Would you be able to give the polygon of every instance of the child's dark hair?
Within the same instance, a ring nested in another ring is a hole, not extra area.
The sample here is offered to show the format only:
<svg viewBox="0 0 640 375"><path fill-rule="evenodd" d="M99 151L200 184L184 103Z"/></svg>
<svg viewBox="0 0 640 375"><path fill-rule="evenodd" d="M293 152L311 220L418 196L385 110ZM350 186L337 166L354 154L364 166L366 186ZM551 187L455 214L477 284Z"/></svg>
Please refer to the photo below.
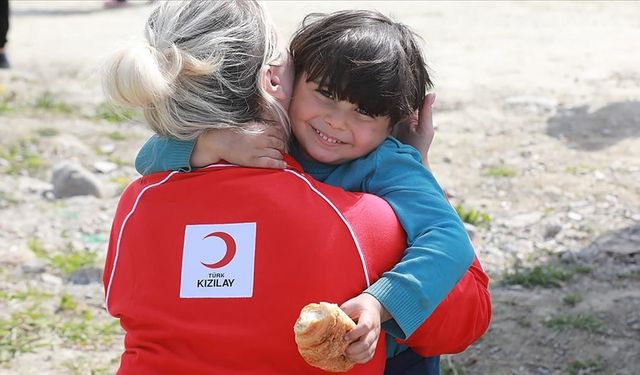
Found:
<svg viewBox="0 0 640 375"><path fill-rule="evenodd" d="M418 36L405 25L395 22L378 12L365 10L348 10L327 14L316 13L306 16L300 29L295 33L290 47L294 62L297 80L304 72L307 82L314 81L334 94L338 100L346 100L359 105L362 109L375 116L389 116L392 125L411 114L420 107L427 89L433 86L428 74L427 68L416 40Z"/></svg>

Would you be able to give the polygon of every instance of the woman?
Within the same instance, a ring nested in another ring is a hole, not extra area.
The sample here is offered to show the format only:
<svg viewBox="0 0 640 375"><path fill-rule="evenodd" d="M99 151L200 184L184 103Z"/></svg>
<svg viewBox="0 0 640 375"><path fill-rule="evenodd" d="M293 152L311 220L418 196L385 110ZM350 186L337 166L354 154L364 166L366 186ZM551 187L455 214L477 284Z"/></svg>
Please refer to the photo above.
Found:
<svg viewBox="0 0 640 375"><path fill-rule="evenodd" d="M220 373L314 373L297 355L289 329L302 305L319 300L341 302L361 292L401 255L403 238L390 208L372 196L350 194L310 181L295 170L295 161L289 160L292 169L281 171L242 169L223 165L190 174L155 175L136 181L123 195L115 218L105 272L106 306L121 322L127 333L121 373L195 372ZM158 134L193 140L209 129L234 129L238 131L256 131L249 123L257 119L267 123L267 132L275 127L288 130L286 113L291 91L291 72L285 53L263 11L253 2L195 2L162 4L150 17L147 27L148 47L121 51L109 65L104 88L119 103L143 108L148 123ZM459 337L443 330L439 337L433 333L448 325L443 313L437 327L427 324L407 342L430 354L439 353L434 343L444 352L452 350L443 343L466 346L474 340L457 325ZM373 361L355 368L352 373L381 373L385 358L379 349ZM223 258L215 262L206 257L214 240L222 247ZM474 309L462 322L475 315ZM476 302L479 311L487 308ZM304 212L315 214L310 220ZM473 277L463 279L473 283Z"/></svg>

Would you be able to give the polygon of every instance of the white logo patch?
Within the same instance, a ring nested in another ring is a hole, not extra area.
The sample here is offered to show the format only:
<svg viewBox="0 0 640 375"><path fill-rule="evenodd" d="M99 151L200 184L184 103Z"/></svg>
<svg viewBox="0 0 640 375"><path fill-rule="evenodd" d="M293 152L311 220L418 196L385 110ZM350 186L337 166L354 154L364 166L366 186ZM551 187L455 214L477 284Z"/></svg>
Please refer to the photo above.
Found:
<svg viewBox="0 0 640 375"><path fill-rule="evenodd" d="M219 224L187 225L185 229L180 294L180 298L243 298L252 297L253 291L256 223L240 223L236 224Z"/></svg>

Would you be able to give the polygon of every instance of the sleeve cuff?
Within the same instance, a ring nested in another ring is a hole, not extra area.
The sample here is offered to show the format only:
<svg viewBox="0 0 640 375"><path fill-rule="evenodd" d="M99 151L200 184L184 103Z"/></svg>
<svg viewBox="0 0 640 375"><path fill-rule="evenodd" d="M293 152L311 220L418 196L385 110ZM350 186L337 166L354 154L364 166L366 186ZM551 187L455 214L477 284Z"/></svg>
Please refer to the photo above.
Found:
<svg viewBox="0 0 640 375"><path fill-rule="evenodd" d="M375 297L387 310L392 317L392 319L382 324L383 329L389 334L400 339L405 339L413 334L416 329L423 323L428 313L427 308L421 305L415 297L415 293L410 293L400 285L385 277L382 277L364 291Z"/></svg>
<svg viewBox="0 0 640 375"><path fill-rule="evenodd" d="M196 143L195 140L189 141L171 140L172 146L172 152L168 155L167 162L167 170L178 170L183 172L187 172L191 171L190 158Z"/></svg>

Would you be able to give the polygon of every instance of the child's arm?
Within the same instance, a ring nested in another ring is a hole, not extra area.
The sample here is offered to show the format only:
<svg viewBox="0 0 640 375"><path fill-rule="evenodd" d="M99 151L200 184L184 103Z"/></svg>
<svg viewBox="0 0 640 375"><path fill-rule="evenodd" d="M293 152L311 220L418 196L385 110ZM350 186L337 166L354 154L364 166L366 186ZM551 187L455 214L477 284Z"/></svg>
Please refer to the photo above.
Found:
<svg viewBox="0 0 640 375"><path fill-rule="evenodd" d="M394 210L407 235L408 246L400 262L373 284L365 291L377 298L393 318L383 324L382 328L393 336L403 339L411 335L427 318L466 272L475 255L474 251L463 224L449 203L433 175L421 164L420 157L414 148L402 144L390 137L375 151L363 158L355 160L338 168L324 182L342 187L351 191L361 191L375 194L386 200Z"/></svg>
<svg viewBox="0 0 640 375"><path fill-rule="evenodd" d="M184 141L155 135L148 140L138 154L135 165L138 172L144 175L167 170L183 170L188 171L193 167L201 167L224 160L239 165L248 167L269 168L281 169L286 167L282 153L286 151L286 144L284 140L284 134L280 127L274 126L266 126L262 132L241 132L230 129L219 129L207 131L198 137L197 141Z"/></svg>
<svg viewBox="0 0 640 375"><path fill-rule="evenodd" d="M449 202L432 174L421 165L420 160L414 149L401 145L398 141L388 140L380 148L374 157L375 172L363 179L363 191L375 194L386 200L394 210L407 236L408 246L400 262L373 284L365 291L376 297L388 311L394 319L387 322L383 328L394 336L404 338L410 336L425 320L460 280L473 261L475 253L463 223Z"/></svg>

